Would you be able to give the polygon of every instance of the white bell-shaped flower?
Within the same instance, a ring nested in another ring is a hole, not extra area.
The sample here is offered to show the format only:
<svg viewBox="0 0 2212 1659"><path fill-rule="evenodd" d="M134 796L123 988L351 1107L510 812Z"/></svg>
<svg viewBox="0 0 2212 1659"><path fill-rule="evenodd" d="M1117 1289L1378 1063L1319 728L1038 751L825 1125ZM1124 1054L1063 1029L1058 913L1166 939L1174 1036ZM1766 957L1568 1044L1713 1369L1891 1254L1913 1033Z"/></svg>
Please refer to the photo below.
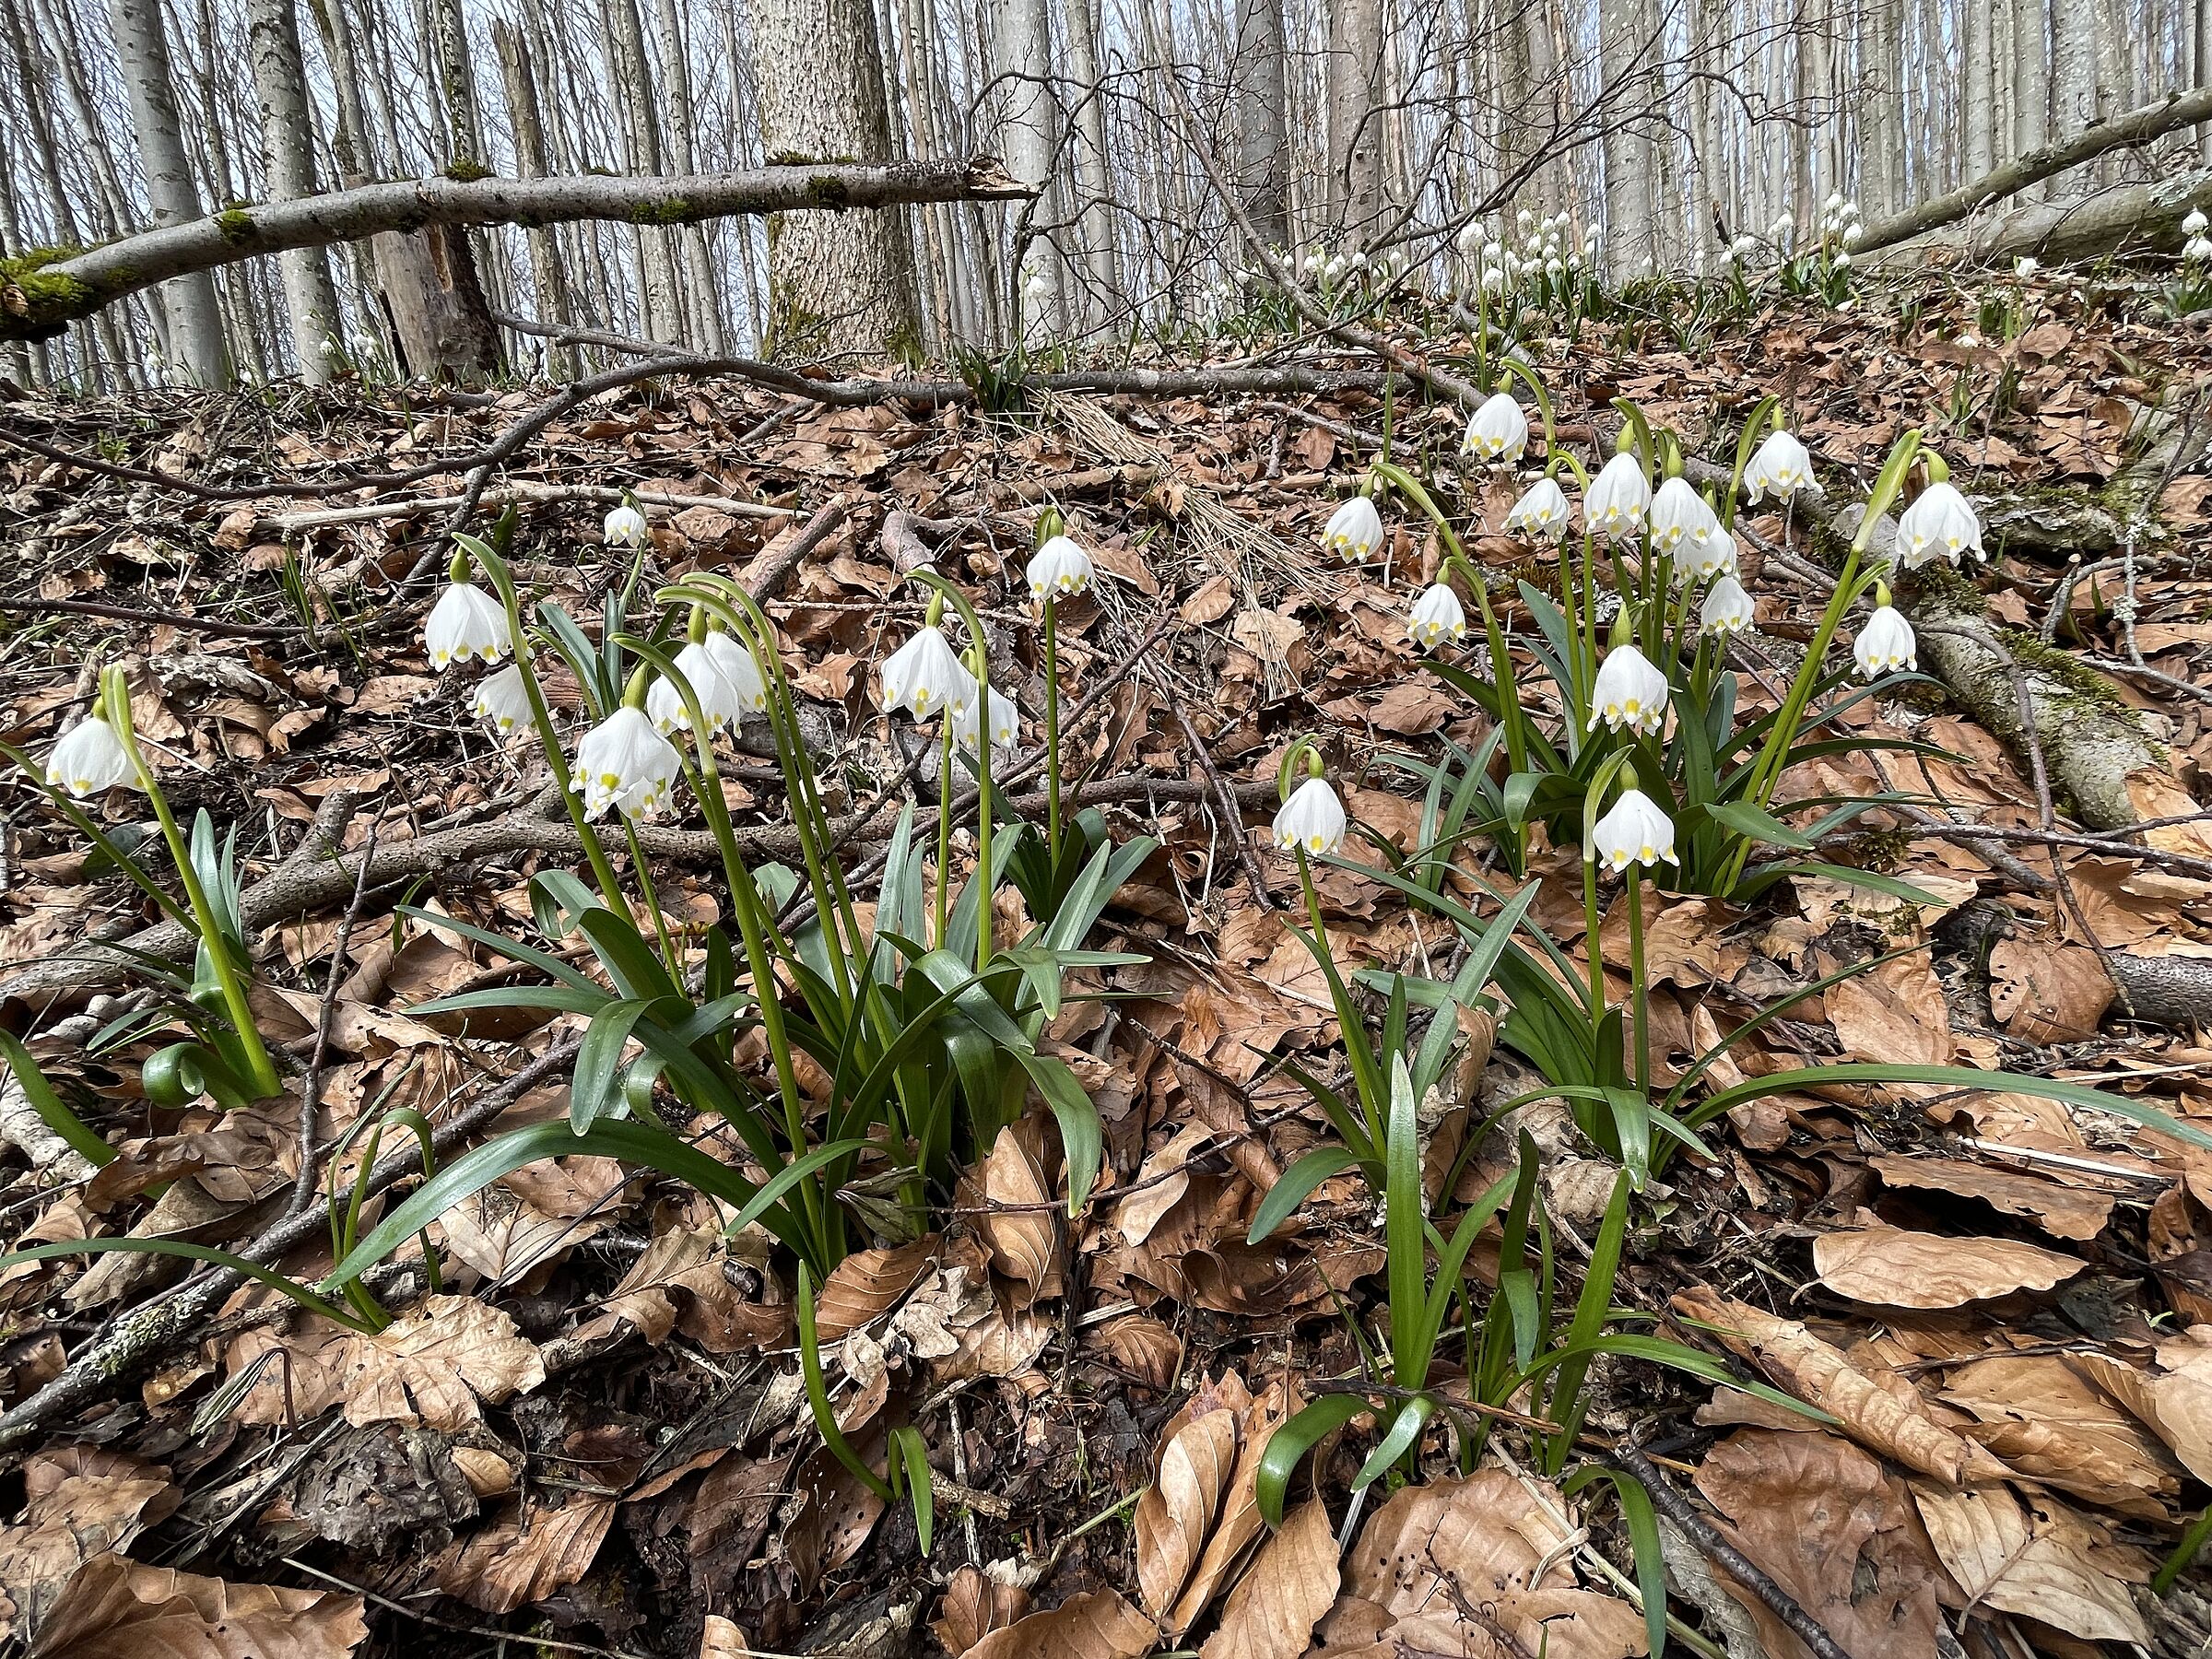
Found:
<svg viewBox="0 0 2212 1659"><path fill-rule="evenodd" d="M1089 556L1071 538L1064 535L1049 538L1029 563L1026 573L1033 602L1041 605L1049 594L1061 599L1088 591L1095 578L1095 567Z"/></svg>
<svg viewBox="0 0 2212 1659"><path fill-rule="evenodd" d="M1625 643L1613 648L1601 663L1593 690L1590 729L1594 730L1601 722L1612 730L1627 729L1643 735L1655 735L1663 726L1670 691L1665 677L1632 644Z"/></svg>
<svg viewBox="0 0 2212 1659"><path fill-rule="evenodd" d="M465 582L450 582L430 612L425 625L424 642L430 665L436 671L474 656L490 664L507 656L512 645L506 610L494 596Z"/></svg>
<svg viewBox="0 0 2212 1659"><path fill-rule="evenodd" d="M1785 502L1800 493L1816 496L1822 492L1813 475L1810 456L1803 443L1788 431L1776 429L1761 443L1747 465L1744 481L1749 500L1755 503L1765 498Z"/></svg>
<svg viewBox="0 0 2212 1659"><path fill-rule="evenodd" d="M1428 650L1447 640L1457 641L1466 633L1466 621L1463 606L1455 592L1447 584L1440 582L1425 590L1409 609L1408 632L1414 642Z"/></svg>
<svg viewBox="0 0 2212 1659"><path fill-rule="evenodd" d="M534 718L523 671L518 665L511 664L478 681L471 699L471 712L489 724L502 737L531 724Z"/></svg>
<svg viewBox="0 0 2212 1659"><path fill-rule="evenodd" d="M994 748L1011 747L1018 739L1019 710L1014 700L993 688L989 691L989 736ZM956 710L952 717L953 733L957 742L971 754L978 751L978 700L971 695L963 706Z"/></svg>
<svg viewBox="0 0 2212 1659"><path fill-rule="evenodd" d="M887 710L906 710L921 720L948 710L956 713L974 700L975 680L937 629L926 626L884 663L882 670L883 694Z"/></svg>
<svg viewBox="0 0 2212 1659"><path fill-rule="evenodd" d="M764 712L768 706L768 693L762 671L749 650L727 633L717 630L708 632L704 643L707 654L735 694L737 707L741 714Z"/></svg>
<svg viewBox="0 0 2212 1659"><path fill-rule="evenodd" d="M1674 575L1677 582L1701 583L1736 570L1739 551L1734 535L1715 519L1703 533L1684 541L1677 550Z"/></svg>
<svg viewBox="0 0 2212 1659"><path fill-rule="evenodd" d="M1956 565L1965 552L1983 558L1982 530L1978 517L1965 497L1947 480L1931 483L1898 517L1897 543L1905 569L1918 568L1939 557Z"/></svg>
<svg viewBox="0 0 2212 1659"><path fill-rule="evenodd" d="M1379 513L1371 498L1356 495L1337 507L1324 528L1322 540L1324 550L1356 561L1369 559L1381 546L1384 535Z"/></svg>
<svg viewBox="0 0 2212 1659"><path fill-rule="evenodd" d="M1677 552L1686 539L1701 539L1712 530L1717 528L1717 519L1710 505L1687 479L1674 476L1664 480L1650 500L1647 512L1652 545L1661 552Z"/></svg>
<svg viewBox="0 0 2212 1659"><path fill-rule="evenodd" d="M2021 255L2015 258L2014 268L2017 280L2025 281L2034 276L2040 268L2040 262L2031 256Z"/></svg>
<svg viewBox="0 0 2212 1659"><path fill-rule="evenodd" d="M746 708L738 692L703 641L687 644L677 653L674 665L689 684L708 724L710 735L737 722ZM646 712L655 731L665 735L691 729L690 713L674 683L665 677L656 677L647 691Z"/></svg>
<svg viewBox="0 0 2212 1659"><path fill-rule="evenodd" d="M46 765L47 782L82 799L123 784L136 785L136 771L119 735L105 718L96 713L78 723L55 744Z"/></svg>
<svg viewBox="0 0 2212 1659"><path fill-rule="evenodd" d="M1589 855L1606 868L1618 874L1633 865L1649 867L1662 861L1679 865L1675 847L1675 827L1668 814L1639 789L1629 789L1594 826L1594 846Z"/></svg>
<svg viewBox="0 0 2212 1659"><path fill-rule="evenodd" d="M1753 627L1755 612L1752 598L1734 574L1724 574L1709 590L1700 609L1700 632L1701 636L1726 638Z"/></svg>
<svg viewBox="0 0 2212 1659"><path fill-rule="evenodd" d="M1653 495L1641 464L1631 452L1616 454L1591 483L1583 503L1584 523L1593 533L1612 536L1630 536L1641 529Z"/></svg>
<svg viewBox="0 0 2212 1659"><path fill-rule="evenodd" d="M582 793L585 816L596 818L611 805L629 818L650 817L663 808L671 797L673 783L681 768L681 757L674 746L656 731L646 712L625 704L583 735L571 784Z"/></svg>
<svg viewBox="0 0 2212 1659"><path fill-rule="evenodd" d="M1334 853L1341 844L1347 820L1344 806L1325 779L1312 776L1282 806L1273 820L1272 834L1277 846L1287 851L1302 849L1310 854Z"/></svg>
<svg viewBox="0 0 2212 1659"><path fill-rule="evenodd" d="M1917 669L1916 641L1912 629L1905 618L1891 606L1884 605L1876 611L1853 642L1853 655L1858 668L1870 680L1900 669Z"/></svg>
<svg viewBox="0 0 2212 1659"><path fill-rule="evenodd" d="M2201 208L2193 207L2181 222L2181 229L2183 236L2190 238L2201 237L2212 230L2212 222Z"/></svg>
<svg viewBox="0 0 2212 1659"><path fill-rule="evenodd" d="M636 549L644 546L649 538L649 525L645 514L638 508L625 500L607 513L603 524L603 540L606 546Z"/></svg>
<svg viewBox="0 0 2212 1659"><path fill-rule="evenodd" d="M1529 433L1528 420L1515 399L1509 394L1501 392L1491 395L1470 418L1462 444L1462 452L1487 462L1516 462L1522 457Z"/></svg>
<svg viewBox="0 0 2212 1659"><path fill-rule="evenodd" d="M1510 533L1516 532L1558 541L1563 536L1568 526L1570 511L1566 496L1555 478L1547 475L1540 478L1523 494L1504 518L1504 529Z"/></svg>
<svg viewBox="0 0 2212 1659"><path fill-rule="evenodd" d="M2189 238L2183 250L2183 262L2195 265L2212 265L2212 238L2201 234Z"/></svg>

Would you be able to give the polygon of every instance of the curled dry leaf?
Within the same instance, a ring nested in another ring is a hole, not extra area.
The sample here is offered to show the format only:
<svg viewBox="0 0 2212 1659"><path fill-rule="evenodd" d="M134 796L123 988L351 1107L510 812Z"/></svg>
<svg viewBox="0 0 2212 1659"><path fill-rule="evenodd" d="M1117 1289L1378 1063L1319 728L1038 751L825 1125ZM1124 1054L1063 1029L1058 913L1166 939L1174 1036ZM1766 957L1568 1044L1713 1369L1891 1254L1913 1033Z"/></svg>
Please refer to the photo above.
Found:
<svg viewBox="0 0 2212 1659"><path fill-rule="evenodd" d="M2085 1641L2115 1641L2148 1645L2152 1637L2115 1569L2133 1565L2139 1583L2141 1569L2099 1541L2085 1519L2045 1495L2036 1498L2032 1511L2004 1486L1947 1492L1916 1483L1912 1492L1934 1547L1971 1604L2032 1618Z"/></svg>
<svg viewBox="0 0 2212 1659"><path fill-rule="evenodd" d="M1992 947L1988 963L1991 1009L2011 1035L2040 1045L2079 1042L2095 1036L2102 1017L2115 996L2114 986L2095 952L2087 947L2014 937L2000 940Z"/></svg>
<svg viewBox="0 0 2212 1659"><path fill-rule="evenodd" d="M1975 1415L1982 1426L1971 1431L2018 1473L2102 1505L2147 1519L2165 1520L2168 1512L2162 1500L2179 1492L2178 1470L2164 1446L2062 1356L1999 1355L1949 1371L1941 1398Z"/></svg>
<svg viewBox="0 0 2212 1659"><path fill-rule="evenodd" d="M2212 1484L2212 1326L2197 1326L2158 1347L2159 1371L2141 1371L2101 1354L2081 1354L2072 1359L2084 1375L2159 1433L2184 1466L2200 1480Z"/></svg>
<svg viewBox="0 0 2212 1659"><path fill-rule="evenodd" d="M1731 1350L1757 1364L1775 1385L1836 1418L1853 1440L1905 1465L1950 1485L2005 1477L2010 1471L1984 1448L1935 1421L1917 1392L1904 1380L1886 1371L1880 1380L1857 1367L1844 1353L1810 1333L1801 1323L1785 1320L1700 1286L1677 1294L1671 1302L1677 1314L1710 1327Z"/></svg>
<svg viewBox="0 0 2212 1659"><path fill-rule="evenodd" d="M1341 1595L1321 1625L1322 1644L1333 1659L1395 1659L1408 1653L1442 1659L1515 1659L1540 1653L1551 1659L1623 1659L1647 1651L1642 1615L1628 1603L1582 1588L1572 1568L1568 1532L1551 1517L1567 1513L1566 1500L1549 1485L1486 1467L1468 1477L1403 1488L1372 1516L1347 1558Z"/></svg>
<svg viewBox="0 0 2212 1659"><path fill-rule="evenodd" d="M1089 1335L1086 1345L1104 1350L1122 1370L1160 1390L1171 1386L1182 1363L1182 1343L1171 1325L1150 1315L1137 1313L1114 1319Z"/></svg>
<svg viewBox="0 0 2212 1659"><path fill-rule="evenodd" d="M612 1500L582 1494L559 1506L525 1503L508 1518L461 1541L439 1562L435 1580L441 1590L488 1614L502 1615L546 1597L583 1577L589 1570L613 1520L616 1505Z"/></svg>
<svg viewBox="0 0 2212 1659"><path fill-rule="evenodd" d="M967 1653L966 1659L1137 1659L1156 1646L1159 1632L1154 1623L1110 1589L1076 1594L1057 1607L1030 1615L987 1635Z"/></svg>
<svg viewBox="0 0 2212 1659"><path fill-rule="evenodd" d="M519 1334L511 1315L486 1303L460 1296L429 1297L420 1311L373 1335L354 1336L348 1342L345 1359L344 1414L355 1427L382 1421L423 1422L447 1432L457 1432L480 1421L479 1401L495 1405L541 1385L546 1375L537 1347Z"/></svg>
<svg viewBox="0 0 2212 1659"><path fill-rule="evenodd" d="M865 1326L892 1309L922 1276L940 1241L933 1234L895 1248L864 1250L845 1257L823 1281L818 1293L817 1317L818 1335L824 1343L834 1341L853 1329Z"/></svg>
<svg viewBox="0 0 2212 1659"><path fill-rule="evenodd" d="M989 1212L982 1217L979 1230L990 1246L994 1267L1018 1286L1018 1301L1022 1307L1060 1293L1064 1282L1061 1256L1063 1233L1054 1212L1054 1185L1047 1172L1042 1124L1030 1117L1004 1127L979 1171L982 1200Z"/></svg>
<svg viewBox="0 0 2212 1659"><path fill-rule="evenodd" d="M26 1508L20 1524L0 1530L0 1589L13 1608L0 1610L0 1634L37 1630L61 1591L80 1567L101 1555L124 1550L141 1532L175 1512L180 1495L164 1470L97 1447L70 1446L37 1453L25 1465Z"/></svg>
<svg viewBox="0 0 2212 1659"><path fill-rule="evenodd" d="M1338 1553L1325 1506L1317 1499L1305 1503L1261 1548L1250 1568L1229 1595L1218 1629L1201 1648L1203 1659L1299 1659L1307 1650L1314 1625L1335 1602L1340 1583Z"/></svg>
<svg viewBox="0 0 2212 1659"><path fill-rule="evenodd" d="M742 1629L732 1620L721 1615L708 1614L703 1620L699 1659L747 1659L753 1651Z"/></svg>
<svg viewBox="0 0 2212 1659"><path fill-rule="evenodd" d="M2112 1194L2062 1183L2036 1175L1960 1159L1879 1155L1868 1161L1891 1188L1930 1190L1979 1200L2000 1213L2026 1218L2055 1236L2084 1241L2097 1238L2109 1219L2115 1200Z"/></svg>
<svg viewBox="0 0 2212 1659"><path fill-rule="evenodd" d="M1730 1538L1853 1654L1933 1653L1941 1616L1937 1601L1938 1571L1915 1529L1900 1487L1875 1460L1836 1434L1783 1434L1751 1429L1738 1432L1712 1450L1697 1477L1697 1488L1734 1524ZM1723 1583L1759 1624L1767 1652L1776 1659L1800 1659L1807 1651L1756 1595L1724 1576Z"/></svg>
<svg viewBox="0 0 2212 1659"><path fill-rule="evenodd" d="M1191 1418L1167 1441L1161 1451L1152 1487L1139 1500L1134 1515L1137 1577L1147 1609L1161 1618L1169 1613L1189 1581L1209 1537L1234 1471L1238 1452L1237 1412L1224 1406Z"/></svg>
<svg viewBox="0 0 2212 1659"><path fill-rule="evenodd" d="M943 1598L939 1616L930 1626L953 1659L960 1659L992 1632L1010 1627L1026 1614L1030 1601L1030 1592L996 1571L1003 1563L994 1563L991 1571L966 1564L955 1571Z"/></svg>
<svg viewBox="0 0 2212 1659"><path fill-rule="evenodd" d="M87 1563L64 1588L30 1648L26 1659L149 1659L149 1655L187 1655L194 1659L344 1659L367 1638L359 1595L223 1581L150 1566L107 1554Z"/></svg>
<svg viewBox="0 0 2212 1659"><path fill-rule="evenodd" d="M1870 1304L1923 1309L1952 1308L2027 1289L2047 1290L2088 1267L2082 1260L2020 1241L1993 1238L1942 1236L1879 1225L1824 1235L1814 1241L1813 1260L1823 1283L1839 1294Z"/></svg>

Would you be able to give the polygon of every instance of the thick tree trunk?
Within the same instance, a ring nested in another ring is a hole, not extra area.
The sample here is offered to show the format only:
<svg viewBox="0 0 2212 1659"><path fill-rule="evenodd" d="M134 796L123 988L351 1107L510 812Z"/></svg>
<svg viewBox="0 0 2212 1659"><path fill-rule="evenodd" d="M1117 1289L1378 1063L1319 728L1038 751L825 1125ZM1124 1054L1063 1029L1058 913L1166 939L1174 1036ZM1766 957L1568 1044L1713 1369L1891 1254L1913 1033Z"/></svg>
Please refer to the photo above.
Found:
<svg viewBox="0 0 2212 1659"><path fill-rule="evenodd" d="M1326 194L1331 225L1356 247L1382 229L1382 159L1385 130L1380 102L1382 52L1382 0L1328 0L1327 123L1328 138Z"/></svg>
<svg viewBox="0 0 2212 1659"><path fill-rule="evenodd" d="M312 126L293 0L248 0L253 79L259 100L269 198L288 201L317 194L312 147ZM332 379L342 364L343 325L336 295L323 248L291 249L278 257L298 372L308 384L322 384Z"/></svg>
<svg viewBox="0 0 2212 1659"><path fill-rule="evenodd" d="M493 43L500 66L516 150L518 175L525 179L544 178L547 170L541 107L531 58L524 43L504 19L493 20ZM541 321L565 325L575 321L552 227L533 225L525 232L525 243L530 258L536 314ZM548 364L560 378L572 378L577 371L577 355L572 347L555 347L548 350Z"/></svg>
<svg viewBox="0 0 2212 1659"><path fill-rule="evenodd" d="M118 55L128 94L155 227L181 226L200 218L202 210L184 149L159 0L111 0L111 16ZM174 361L194 383L210 387L227 386L232 381L231 362L213 279L205 267L182 273L163 286L162 300L170 320L170 341Z"/></svg>
<svg viewBox="0 0 2212 1659"><path fill-rule="evenodd" d="M1282 0L1237 0L1232 83L1235 88L1234 162L1242 209L1262 241L1287 251L1293 240L1289 218L1289 147L1286 125L1286 45Z"/></svg>
<svg viewBox="0 0 2212 1659"><path fill-rule="evenodd" d="M686 35L678 0L654 0L654 23L665 97L669 161L675 172L688 174L698 171L698 147ZM688 317L688 336L706 355L721 355L726 348L718 282L709 246L709 227L693 224L680 227L674 232L686 277L685 311Z"/></svg>
<svg viewBox="0 0 2212 1659"><path fill-rule="evenodd" d="M1653 256L1650 217L1652 199L1650 171L1653 158L1650 140L1625 121L1639 100L1633 90L1617 96L1606 112L1607 126L1602 144L1606 229L1604 251L1607 268L1617 283L1646 268ZM1634 0L1601 14L1600 62L1607 89L1629 88L1641 66L1643 51L1649 40L1647 8L1642 0Z"/></svg>
<svg viewBox="0 0 2212 1659"><path fill-rule="evenodd" d="M758 100L764 151L771 163L881 162L892 154L875 17L867 0L764 0L753 9ZM777 349L867 353L905 352L918 345L919 324L912 248L901 216L776 212L770 221L770 337Z"/></svg>

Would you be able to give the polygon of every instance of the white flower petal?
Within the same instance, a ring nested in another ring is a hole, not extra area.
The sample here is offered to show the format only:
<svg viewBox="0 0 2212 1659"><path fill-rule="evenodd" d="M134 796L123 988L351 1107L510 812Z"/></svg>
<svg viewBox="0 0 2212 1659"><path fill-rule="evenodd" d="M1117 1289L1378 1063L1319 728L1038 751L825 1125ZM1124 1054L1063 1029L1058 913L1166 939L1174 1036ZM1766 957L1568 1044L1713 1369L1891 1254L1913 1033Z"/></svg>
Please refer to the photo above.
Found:
<svg viewBox="0 0 2212 1659"><path fill-rule="evenodd" d="M884 701L888 710L906 710L918 718L930 718L948 709L957 713L973 700L976 682L936 628L924 628L883 664L882 674Z"/></svg>
<svg viewBox="0 0 2212 1659"><path fill-rule="evenodd" d="M1301 850L1315 855L1335 852L1341 844L1347 819L1344 806L1324 778L1309 778L1284 804L1273 819L1273 836L1277 846L1287 851Z"/></svg>
<svg viewBox="0 0 2212 1659"><path fill-rule="evenodd" d="M1323 548L1356 561L1369 558L1382 546L1383 533L1378 511L1370 497L1354 496L1337 507L1323 531Z"/></svg>
<svg viewBox="0 0 2212 1659"><path fill-rule="evenodd" d="M651 817L667 805L682 762L678 750L656 731L645 712L625 704L586 734L580 745L571 786L582 792L586 817L598 818L610 804L630 818Z"/></svg>
<svg viewBox="0 0 2212 1659"><path fill-rule="evenodd" d="M471 713L488 722L502 737L531 724L533 714L521 666L512 663L478 681L471 700Z"/></svg>
<svg viewBox="0 0 2212 1659"><path fill-rule="evenodd" d="M1594 846L1589 855L1617 874L1633 865L1650 866L1661 862L1679 864L1675 846L1675 827L1669 816L1642 791L1630 788L1594 827Z"/></svg>
<svg viewBox="0 0 2212 1659"><path fill-rule="evenodd" d="M1410 638L1424 649L1431 649L1447 640L1456 641L1465 636L1466 623L1464 609L1455 593L1449 585L1440 582L1425 590L1410 607L1408 628Z"/></svg>
<svg viewBox="0 0 2212 1659"><path fill-rule="evenodd" d="M489 663L502 659L512 648L506 611L495 597L466 582L449 582L427 618L423 641L432 668L439 670L474 656Z"/></svg>
<svg viewBox="0 0 2212 1659"><path fill-rule="evenodd" d="M80 722L58 741L50 755L45 771L50 784L66 790L73 797L83 799L123 784L136 784L136 773L119 735L105 718L96 714Z"/></svg>
<svg viewBox="0 0 2212 1659"><path fill-rule="evenodd" d="M1048 594L1063 598L1082 593L1090 588L1095 577L1095 567L1089 557L1070 536L1058 535L1049 538L1028 565L1026 574L1033 601L1041 605Z"/></svg>
<svg viewBox="0 0 2212 1659"><path fill-rule="evenodd" d="M1594 731L1600 723L1614 730L1626 729L1644 735L1654 735L1663 728L1670 691L1666 678L1632 643L1614 647L1601 663L1593 691L1593 707L1588 726Z"/></svg>
<svg viewBox="0 0 2212 1659"><path fill-rule="evenodd" d="M650 535L649 524L644 513L637 508L625 502L608 512L603 524L603 538L606 545L635 549L641 547L647 543Z"/></svg>

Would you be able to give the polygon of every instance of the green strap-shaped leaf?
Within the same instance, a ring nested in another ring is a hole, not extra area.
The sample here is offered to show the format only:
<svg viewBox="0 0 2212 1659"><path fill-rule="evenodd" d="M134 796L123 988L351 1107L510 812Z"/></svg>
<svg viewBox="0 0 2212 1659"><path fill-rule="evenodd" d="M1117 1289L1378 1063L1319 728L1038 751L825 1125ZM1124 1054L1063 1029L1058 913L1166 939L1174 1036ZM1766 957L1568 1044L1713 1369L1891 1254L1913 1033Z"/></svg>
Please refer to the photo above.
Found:
<svg viewBox="0 0 2212 1659"><path fill-rule="evenodd" d="M1296 1159L1262 1198L1248 1233L1248 1243L1258 1244L1273 1234L1320 1185L1335 1175L1358 1165L1359 1159L1348 1148L1339 1146L1316 1147Z"/></svg>
<svg viewBox="0 0 2212 1659"><path fill-rule="evenodd" d="M1320 1441L1355 1418L1374 1410L1369 1399L1354 1394L1332 1394L1317 1399L1276 1430L1266 1443L1255 1481L1254 1493L1258 1510L1270 1528L1280 1528L1288 1483L1305 1456Z"/></svg>

